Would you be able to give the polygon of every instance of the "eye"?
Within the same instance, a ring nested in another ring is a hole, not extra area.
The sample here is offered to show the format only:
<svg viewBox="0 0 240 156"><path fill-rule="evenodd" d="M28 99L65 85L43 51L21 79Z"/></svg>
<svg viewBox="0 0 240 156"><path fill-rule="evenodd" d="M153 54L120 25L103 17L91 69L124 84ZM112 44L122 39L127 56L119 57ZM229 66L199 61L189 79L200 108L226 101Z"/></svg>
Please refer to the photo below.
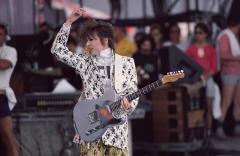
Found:
<svg viewBox="0 0 240 156"><path fill-rule="evenodd" d="M88 41L92 41L93 39L94 38L90 37L89 36Z"/></svg>

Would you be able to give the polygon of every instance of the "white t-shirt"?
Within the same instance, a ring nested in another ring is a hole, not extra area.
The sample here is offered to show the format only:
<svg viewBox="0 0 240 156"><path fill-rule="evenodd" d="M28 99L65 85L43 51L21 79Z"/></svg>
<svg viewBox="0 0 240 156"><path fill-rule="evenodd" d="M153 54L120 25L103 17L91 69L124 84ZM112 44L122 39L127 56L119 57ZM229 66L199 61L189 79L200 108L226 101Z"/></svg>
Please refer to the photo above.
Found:
<svg viewBox="0 0 240 156"><path fill-rule="evenodd" d="M8 46L4 44L4 45L0 47L0 60L7 60L11 62L12 63L12 67L7 69L3 70L0 69L0 88L1 90L5 90L8 86L9 88L10 79L15 66L17 61L17 53L15 48Z"/></svg>

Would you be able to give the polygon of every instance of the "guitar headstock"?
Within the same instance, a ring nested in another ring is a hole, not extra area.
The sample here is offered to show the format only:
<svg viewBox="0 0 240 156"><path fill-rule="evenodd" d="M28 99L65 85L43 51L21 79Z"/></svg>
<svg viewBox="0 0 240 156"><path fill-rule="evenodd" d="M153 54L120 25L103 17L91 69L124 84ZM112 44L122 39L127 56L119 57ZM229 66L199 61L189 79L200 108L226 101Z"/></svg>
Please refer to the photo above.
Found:
<svg viewBox="0 0 240 156"><path fill-rule="evenodd" d="M162 84L165 84L170 82L174 82L180 79L184 78L185 75L183 70L178 70L180 71L169 72L165 75L163 75L163 77L161 79Z"/></svg>

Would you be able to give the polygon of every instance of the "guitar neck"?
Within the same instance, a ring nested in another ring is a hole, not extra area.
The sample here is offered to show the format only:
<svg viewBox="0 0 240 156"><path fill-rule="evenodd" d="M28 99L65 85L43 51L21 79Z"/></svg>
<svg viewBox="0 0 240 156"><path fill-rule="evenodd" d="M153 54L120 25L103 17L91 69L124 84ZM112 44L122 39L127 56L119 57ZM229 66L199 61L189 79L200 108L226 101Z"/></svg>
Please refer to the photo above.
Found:
<svg viewBox="0 0 240 156"><path fill-rule="evenodd" d="M131 101L141 96L146 94L159 87L162 85L161 81L157 80L159 81L156 81L142 88L137 91L126 96L126 98L130 101Z"/></svg>
<svg viewBox="0 0 240 156"><path fill-rule="evenodd" d="M142 95L146 94L155 89L159 87L163 84L169 83L170 82L174 82L181 78L184 78L184 71L182 70L175 72L170 72L160 78L160 80L158 80L142 88L137 91L126 96L125 97L129 100L127 101L131 101L137 98ZM112 111L116 110L120 105L122 99L119 99L119 100L109 105L111 110Z"/></svg>
<svg viewBox="0 0 240 156"><path fill-rule="evenodd" d="M159 79L158 81L156 81L142 88L137 91L126 96L125 97L129 100L127 101L131 101L141 96L146 94L159 87L163 84L162 83ZM121 99L119 99L119 100L111 104L110 107L111 111L112 111L116 110L119 106L121 102Z"/></svg>

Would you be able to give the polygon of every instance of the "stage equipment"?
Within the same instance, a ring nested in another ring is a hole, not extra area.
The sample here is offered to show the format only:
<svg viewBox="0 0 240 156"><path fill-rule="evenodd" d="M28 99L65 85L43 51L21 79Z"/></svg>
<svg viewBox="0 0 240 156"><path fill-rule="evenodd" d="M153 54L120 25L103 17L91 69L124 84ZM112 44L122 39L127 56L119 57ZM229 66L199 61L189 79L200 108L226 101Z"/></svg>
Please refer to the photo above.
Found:
<svg viewBox="0 0 240 156"><path fill-rule="evenodd" d="M197 142L201 143L206 135L206 124L207 124L205 119L207 103L206 102L204 92L200 90L196 93L199 94L193 97L189 96L185 87L181 86L169 86L171 87L162 88L157 90L153 92L152 96L153 108L153 125L154 143L180 143Z"/></svg>
<svg viewBox="0 0 240 156"><path fill-rule="evenodd" d="M174 46L169 46L171 47L165 47L159 50L159 56L161 64L162 69L162 73L166 73L170 71L183 70L184 70L185 74L185 78L179 81L180 82L193 82L199 80L203 72L203 68L178 48Z"/></svg>

